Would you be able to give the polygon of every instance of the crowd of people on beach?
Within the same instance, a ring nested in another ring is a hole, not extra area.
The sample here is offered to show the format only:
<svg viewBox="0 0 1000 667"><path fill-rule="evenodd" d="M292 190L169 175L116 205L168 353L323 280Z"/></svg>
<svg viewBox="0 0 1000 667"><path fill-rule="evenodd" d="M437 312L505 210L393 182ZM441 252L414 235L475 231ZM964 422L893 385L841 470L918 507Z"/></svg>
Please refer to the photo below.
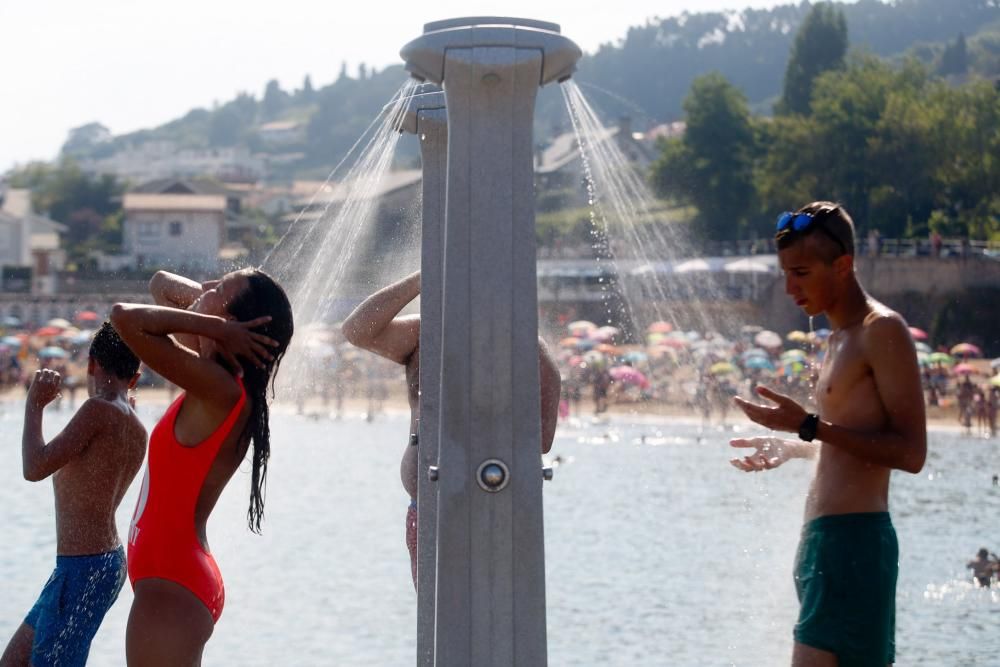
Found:
<svg viewBox="0 0 1000 667"><path fill-rule="evenodd" d="M116 303L83 352L82 330L66 338L67 327L10 333L2 366L27 386L22 444L23 473L30 482L53 477L57 538L55 570L0 657L1 665L84 664L95 633L128 577L134 592L124 642L128 665L197 665L226 604L223 577L208 545L207 523L221 493L246 458L251 463L248 529L261 531L271 438L268 392L294 333L292 306L282 287L261 270L245 269L202 283L161 270L148 284L154 305ZM832 329L783 335L758 327L746 327L732 341L716 333L681 332L664 320L648 326L643 344L629 344L619 330L581 321L566 324L568 334L555 345L539 342L540 455L551 448L559 415L577 411L587 389L599 415L615 402L638 401L696 407L707 417L732 405L771 434L730 440L733 467L746 472L769 471L797 458L817 460L793 573L801 611L793 632L793 665L892 664L895 660L895 592L900 553L888 508L890 470L920 473L927 455L925 407L932 388L938 402L953 392L975 406L977 393L966 388L987 366L967 343L936 353L919 350L919 336L897 313L867 295L854 272L854 225L848 213L835 202L816 202L779 216L775 237L788 293L808 315L826 314ZM370 415L392 376L404 378L411 417L401 465L401 483L408 496L404 537L415 587L421 579L416 556L420 510L416 493L420 403L420 316L400 314L420 293L419 271L370 295L334 330L308 330L305 344L318 392L338 405L344 385L369 377ZM50 358L84 365L88 396L59 434L45 441L42 414L67 385ZM182 390L148 435L129 396L139 381L141 364ZM145 460L145 475L124 545L115 526L115 511ZM979 578L987 565L970 565Z"/></svg>

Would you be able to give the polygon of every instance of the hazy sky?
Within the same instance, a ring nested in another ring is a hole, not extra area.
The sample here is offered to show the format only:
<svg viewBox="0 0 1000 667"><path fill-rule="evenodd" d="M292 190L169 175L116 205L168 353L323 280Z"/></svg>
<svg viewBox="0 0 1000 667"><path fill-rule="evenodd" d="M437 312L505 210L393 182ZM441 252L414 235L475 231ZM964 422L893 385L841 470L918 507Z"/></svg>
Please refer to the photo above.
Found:
<svg viewBox="0 0 1000 667"><path fill-rule="evenodd" d="M117 134L164 123L196 107L210 107L214 101L226 101L242 90L260 96L267 81L275 77L287 91L299 87L307 73L316 88L334 81L344 60L353 76L360 61L380 67L399 62L398 48L421 33L424 22L450 17L476 15L524 16L555 22L588 53L602 43L621 39L629 26L641 24L653 16L670 16L689 11L775 6L782 0L540 0L402 2L287 0L266 3L255 0L173 0L165 3L146 0L0 0L0 174L15 163L55 157L69 129L96 120Z"/></svg>

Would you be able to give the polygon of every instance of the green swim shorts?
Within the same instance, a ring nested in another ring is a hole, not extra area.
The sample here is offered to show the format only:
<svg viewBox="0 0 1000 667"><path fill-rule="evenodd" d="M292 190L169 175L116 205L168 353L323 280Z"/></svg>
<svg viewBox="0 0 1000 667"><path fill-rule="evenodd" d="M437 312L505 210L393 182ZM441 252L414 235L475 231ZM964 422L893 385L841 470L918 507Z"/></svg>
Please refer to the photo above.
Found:
<svg viewBox="0 0 1000 667"><path fill-rule="evenodd" d="M882 512L822 516L807 523L803 528L795 565L795 584L801 608L794 632L795 642L836 654L840 667L883 667L895 661L895 593L898 570L898 542L889 514Z"/></svg>

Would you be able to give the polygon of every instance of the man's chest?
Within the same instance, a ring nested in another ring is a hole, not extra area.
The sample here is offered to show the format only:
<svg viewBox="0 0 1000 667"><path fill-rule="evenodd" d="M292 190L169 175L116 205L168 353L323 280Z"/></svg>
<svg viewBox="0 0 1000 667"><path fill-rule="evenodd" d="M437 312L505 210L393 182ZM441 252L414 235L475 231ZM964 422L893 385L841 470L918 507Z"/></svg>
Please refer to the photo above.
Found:
<svg viewBox="0 0 1000 667"><path fill-rule="evenodd" d="M858 402L867 402L877 398L870 366L865 359L857 341L848 337L841 339L831 339L819 372L816 388L816 402L822 412L827 413L848 406L857 407Z"/></svg>

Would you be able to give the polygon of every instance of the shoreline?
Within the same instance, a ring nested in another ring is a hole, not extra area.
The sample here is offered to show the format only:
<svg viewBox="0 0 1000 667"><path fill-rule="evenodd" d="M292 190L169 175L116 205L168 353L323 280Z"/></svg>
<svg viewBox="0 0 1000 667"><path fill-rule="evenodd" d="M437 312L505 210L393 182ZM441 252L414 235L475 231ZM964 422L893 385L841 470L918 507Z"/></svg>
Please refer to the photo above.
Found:
<svg viewBox="0 0 1000 667"><path fill-rule="evenodd" d="M610 417L629 417L638 422L650 422L663 421L701 423L701 415L688 405L657 402L631 403L618 403L610 405L607 411L598 416L593 412L592 401L585 399L579 402L579 410L571 410L569 417L560 419L559 424L564 424L571 420L603 420ZM287 414L295 412L314 418L325 415L335 418L335 403L331 400L324 402L319 396L305 401L301 407L292 402L276 401L272 404L276 411ZM943 407L926 407L926 422L929 431L958 432L964 429L958 421L957 409L953 406ZM377 408L377 414L400 415L405 416L409 415L409 405L403 389L389 392ZM140 387L137 392L137 405L142 406L146 405L166 408L171 401L171 392L162 387ZM22 406L27 392L17 385L0 392L0 403L5 407ZM341 414L367 414L368 402L367 398L350 396L343 399ZM727 413L724 424L729 426L754 424L734 405ZM86 386L80 386L75 397L77 408L86 398ZM713 417L708 424L715 426L720 424L717 412L713 412ZM985 439L973 434L974 438Z"/></svg>

